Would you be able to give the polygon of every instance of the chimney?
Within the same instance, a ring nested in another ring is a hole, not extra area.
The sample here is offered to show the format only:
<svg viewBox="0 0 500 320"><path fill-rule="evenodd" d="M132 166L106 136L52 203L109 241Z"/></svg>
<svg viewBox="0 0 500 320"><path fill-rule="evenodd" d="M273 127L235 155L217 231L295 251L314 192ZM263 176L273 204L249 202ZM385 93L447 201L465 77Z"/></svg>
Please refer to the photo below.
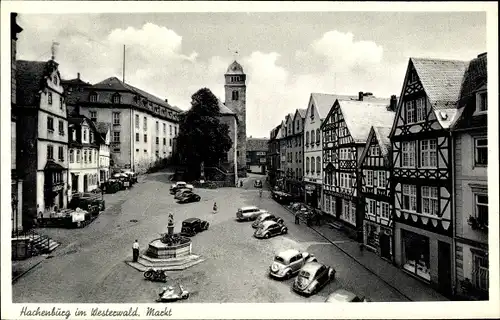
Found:
<svg viewBox="0 0 500 320"><path fill-rule="evenodd" d="M392 95L390 99L390 103L389 107L391 111L395 111L397 106L397 100L396 95Z"/></svg>
<svg viewBox="0 0 500 320"><path fill-rule="evenodd" d="M361 90L358 94L358 99L359 101L363 101L363 93Z"/></svg>
<svg viewBox="0 0 500 320"><path fill-rule="evenodd" d="M77 79L80 80L80 73L78 71L77 75Z"/></svg>
<svg viewBox="0 0 500 320"><path fill-rule="evenodd" d="M168 99L165 99L165 102L168 103Z"/></svg>

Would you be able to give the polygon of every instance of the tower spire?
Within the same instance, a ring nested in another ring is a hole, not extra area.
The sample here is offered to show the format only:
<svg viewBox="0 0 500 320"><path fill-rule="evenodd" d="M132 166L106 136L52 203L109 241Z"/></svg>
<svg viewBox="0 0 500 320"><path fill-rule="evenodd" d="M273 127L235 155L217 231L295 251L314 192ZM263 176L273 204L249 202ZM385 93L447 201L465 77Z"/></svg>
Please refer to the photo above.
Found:
<svg viewBox="0 0 500 320"><path fill-rule="evenodd" d="M55 60L55 59L57 51L57 47L59 44L58 42L54 41L52 41L51 50L51 55L52 53L51 60L52 60L56 61Z"/></svg>

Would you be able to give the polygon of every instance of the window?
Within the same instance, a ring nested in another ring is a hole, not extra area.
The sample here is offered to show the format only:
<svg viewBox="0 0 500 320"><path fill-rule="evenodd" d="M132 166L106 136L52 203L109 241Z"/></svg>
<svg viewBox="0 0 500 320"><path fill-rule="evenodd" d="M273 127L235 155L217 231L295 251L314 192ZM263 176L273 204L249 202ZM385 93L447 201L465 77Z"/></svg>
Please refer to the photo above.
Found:
<svg viewBox="0 0 500 320"><path fill-rule="evenodd" d="M48 94L48 104L51 105L52 105L52 94L50 91Z"/></svg>
<svg viewBox="0 0 500 320"><path fill-rule="evenodd" d="M47 158L48 160L52 160L54 159L53 154L53 147L52 145L48 145L47 148Z"/></svg>
<svg viewBox="0 0 500 320"><path fill-rule="evenodd" d="M74 163L74 150L70 150L69 155L69 159L70 163Z"/></svg>
<svg viewBox="0 0 500 320"><path fill-rule="evenodd" d="M58 78L55 76L54 75L53 81L56 86L58 83Z"/></svg>
<svg viewBox="0 0 500 320"><path fill-rule="evenodd" d="M483 290L489 290L489 279L488 260L487 256L483 254L480 255L472 253L474 265L473 263L473 272L472 270L473 277L473 281L476 288Z"/></svg>
<svg viewBox="0 0 500 320"><path fill-rule="evenodd" d="M380 154L380 149L378 145L375 145L370 147L370 155L375 156L379 156Z"/></svg>
<svg viewBox="0 0 500 320"><path fill-rule="evenodd" d="M84 150L83 155L83 162L86 163L87 163L87 150Z"/></svg>
<svg viewBox="0 0 500 320"><path fill-rule="evenodd" d="M139 115L135 115L135 128L138 129L140 128L140 120Z"/></svg>
<svg viewBox="0 0 500 320"><path fill-rule="evenodd" d="M414 185L407 185L403 184L402 187L403 190L402 195L402 201L403 201L402 205L402 209L410 211L415 211L417 210L416 203L416 186Z"/></svg>
<svg viewBox="0 0 500 320"><path fill-rule="evenodd" d="M144 142L147 143L147 134L144 134Z"/></svg>
<svg viewBox="0 0 500 320"><path fill-rule="evenodd" d="M143 129L146 130L147 130L147 117L144 117L143 120Z"/></svg>
<svg viewBox="0 0 500 320"><path fill-rule="evenodd" d="M116 143L120 143L120 132L118 131L114 131L113 134L113 142Z"/></svg>
<svg viewBox="0 0 500 320"><path fill-rule="evenodd" d="M135 133L135 141L138 142L139 142L140 138L139 140L139 133Z"/></svg>
<svg viewBox="0 0 500 320"><path fill-rule="evenodd" d="M64 98L60 97L60 107L61 111L63 108L63 99Z"/></svg>
<svg viewBox="0 0 500 320"><path fill-rule="evenodd" d="M92 160L93 150L89 150L88 154L89 158L89 163L92 163Z"/></svg>
<svg viewBox="0 0 500 320"><path fill-rule="evenodd" d="M121 99L120 95L116 94L114 95L112 100L114 104L119 104L121 103Z"/></svg>
<svg viewBox="0 0 500 320"><path fill-rule="evenodd" d="M65 135L64 126L64 122L61 120L59 120L59 135L63 136Z"/></svg>
<svg viewBox="0 0 500 320"><path fill-rule="evenodd" d="M402 166L405 167L414 167L415 165L415 144L414 140L409 142L403 142L402 147L403 156L402 159Z"/></svg>
<svg viewBox="0 0 500 320"><path fill-rule="evenodd" d="M406 108L406 122L409 123L414 123L415 121L415 108L414 101L407 101L405 102Z"/></svg>
<svg viewBox="0 0 500 320"><path fill-rule="evenodd" d="M159 137L156 137L156 144L159 145Z"/></svg>
<svg viewBox="0 0 500 320"><path fill-rule="evenodd" d="M437 147L437 143L435 139L431 139L429 140L424 140L420 141L420 153L421 167L437 167L437 153L436 149Z"/></svg>
<svg viewBox="0 0 500 320"><path fill-rule="evenodd" d="M54 131L54 127L53 118L51 117L47 117L47 129L50 131Z"/></svg>
<svg viewBox="0 0 500 320"><path fill-rule="evenodd" d="M311 145L314 144L315 138L315 131L313 130L311 130Z"/></svg>
<svg viewBox="0 0 500 320"><path fill-rule="evenodd" d="M120 113L118 112L113 112L113 125L120 125Z"/></svg>
<svg viewBox="0 0 500 320"><path fill-rule="evenodd" d="M95 111L91 111L89 112L90 114L91 121L96 122L97 122L97 112Z"/></svg>
<svg viewBox="0 0 500 320"><path fill-rule="evenodd" d="M177 133L177 127L174 127L174 134L176 137Z"/></svg>
<svg viewBox="0 0 500 320"><path fill-rule="evenodd" d="M483 112L487 111L487 92L482 92L477 94L477 111L479 112Z"/></svg>
<svg viewBox="0 0 500 320"><path fill-rule="evenodd" d="M166 138L163 138L163 145L166 145Z"/></svg>
<svg viewBox="0 0 500 320"><path fill-rule="evenodd" d="M312 157L311 160L311 174L313 174L315 170L315 164L314 157Z"/></svg>
<svg viewBox="0 0 500 320"><path fill-rule="evenodd" d="M367 199L367 213L370 215L376 215L376 201L372 199Z"/></svg>
<svg viewBox="0 0 500 320"><path fill-rule="evenodd" d="M390 215L390 206L389 204L385 202L381 202L381 218L388 219L389 219Z"/></svg>
<svg viewBox="0 0 500 320"><path fill-rule="evenodd" d="M306 170L305 168L306 173L309 173L310 169L310 158L308 157L306 157Z"/></svg>
<svg viewBox="0 0 500 320"><path fill-rule="evenodd" d="M318 175L320 174L321 170L321 158L318 156L316 159L316 171Z"/></svg>
<svg viewBox="0 0 500 320"><path fill-rule="evenodd" d="M97 94L95 93L91 93L93 94L90 94L89 99L90 97L90 102L97 102Z"/></svg>
<svg viewBox="0 0 500 320"><path fill-rule="evenodd" d="M424 121L426 120L425 105L425 98L419 98L415 101L416 105L416 121Z"/></svg>
<svg viewBox="0 0 500 320"><path fill-rule="evenodd" d="M306 137L305 146L308 147L309 145L309 131L306 132Z"/></svg>
<svg viewBox="0 0 500 320"><path fill-rule="evenodd" d="M423 186L422 189L422 213L438 216L438 191L437 187L433 187Z"/></svg>
<svg viewBox="0 0 500 320"><path fill-rule="evenodd" d="M163 133L166 134L166 125L167 124L163 123Z"/></svg>
<svg viewBox="0 0 500 320"><path fill-rule="evenodd" d="M155 127L156 132L160 131L159 130L159 122L157 121L156 120Z"/></svg>
<svg viewBox="0 0 500 320"><path fill-rule="evenodd" d="M475 199L475 214L478 221L481 225L488 226L488 195L486 194L476 194L474 195Z"/></svg>
<svg viewBox="0 0 500 320"><path fill-rule="evenodd" d="M373 186L374 178L373 171L371 170L366 170L366 186L372 187Z"/></svg>
<svg viewBox="0 0 500 320"><path fill-rule="evenodd" d="M172 136L172 125L169 125L170 136L171 134Z"/></svg>
<svg viewBox="0 0 500 320"><path fill-rule="evenodd" d="M81 152L82 151L78 150L76 152L76 163L80 163L81 161Z"/></svg>
<svg viewBox="0 0 500 320"><path fill-rule="evenodd" d="M169 139L169 146L172 146L172 139Z"/></svg>
<svg viewBox="0 0 500 320"><path fill-rule="evenodd" d="M488 151L487 146L488 146L487 142L487 138L478 138L474 140L475 150L475 165L478 166L485 166L487 165L488 155Z"/></svg>
<svg viewBox="0 0 500 320"><path fill-rule="evenodd" d="M87 140L87 130L85 129L83 129L83 141L86 142Z"/></svg>
<svg viewBox="0 0 500 320"><path fill-rule="evenodd" d="M232 100L234 101L238 100L239 96L239 92L237 91L232 91Z"/></svg>
<svg viewBox="0 0 500 320"><path fill-rule="evenodd" d="M385 171L377 171L378 177L378 187L381 188L386 188L387 184L387 176Z"/></svg>

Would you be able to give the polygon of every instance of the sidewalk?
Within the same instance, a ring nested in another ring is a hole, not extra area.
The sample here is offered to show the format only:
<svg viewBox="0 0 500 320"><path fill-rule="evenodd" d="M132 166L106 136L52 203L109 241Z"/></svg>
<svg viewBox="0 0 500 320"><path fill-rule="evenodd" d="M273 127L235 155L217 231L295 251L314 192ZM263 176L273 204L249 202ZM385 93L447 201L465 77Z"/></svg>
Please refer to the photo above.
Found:
<svg viewBox="0 0 500 320"><path fill-rule="evenodd" d="M23 276L24 275L36 267L46 259L50 256L46 254L42 255L32 256L32 257L22 260L13 260L12 263L12 281L13 283Z"/></svg>
<svg viewBox="0 0 500 320"><path fill-rule="evenodd" d="M320 226L311 226L309 227L365 268L370 272L378 276L383 281L411 301L450 301L428 285L409 275L389 262L381 258L376 254L366 249L362 251L360 251L358 242L352 241L340 231L333 229L326 225ZM287 206L283 206L289 213L294 214Z"/></svg>

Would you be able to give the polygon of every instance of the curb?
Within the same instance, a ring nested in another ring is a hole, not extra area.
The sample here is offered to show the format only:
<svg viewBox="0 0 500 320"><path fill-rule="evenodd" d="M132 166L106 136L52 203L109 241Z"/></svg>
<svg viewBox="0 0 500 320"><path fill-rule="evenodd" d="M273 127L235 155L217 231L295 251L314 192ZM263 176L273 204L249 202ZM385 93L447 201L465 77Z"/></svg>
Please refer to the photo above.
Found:
<svg viewBox="0 0 500 320"><path fill-rule="evenodd" d="M45 259L43 259L36 263L32 266L20 274L16 276L16 277L12 279L12 283L14 283L23 276L32 270L40 264L45 260L48 258L46 256Z"/></svg>
<svg viewBox="0 0 500 320"><path fill-rule="evenodd" d="M349 257L378 278L380 280L393 289L408 300L413 301L412 299L398 289L398 288L391 284L381 277L375 272L362 263L355 257L332 241L320 231L317 230L311 226L306 226L309 228L313 230L327 241L333 245ZM281 206L286 209L289 213L294 214L289 208L283 205Z"/></svg>

